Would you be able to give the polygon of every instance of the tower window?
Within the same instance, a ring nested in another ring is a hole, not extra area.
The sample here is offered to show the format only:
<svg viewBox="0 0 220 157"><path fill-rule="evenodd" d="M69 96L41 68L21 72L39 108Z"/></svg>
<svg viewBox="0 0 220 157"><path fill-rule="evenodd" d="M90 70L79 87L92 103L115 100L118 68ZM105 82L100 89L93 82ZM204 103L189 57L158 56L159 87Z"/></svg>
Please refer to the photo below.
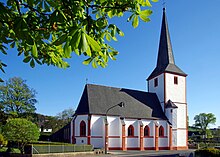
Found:
<svg viewBox="0 0 220 157"><path fill-rule="evenodd" d="M176 84L177 86L178 82L178 77L174 76L174 84Z"/></svg>
<svg viewBox="0 0 220 157"><path fill-rule="evenodd" d="M154 81L154 87L157 87L158 85L158 78L155 78Z"/></svg>

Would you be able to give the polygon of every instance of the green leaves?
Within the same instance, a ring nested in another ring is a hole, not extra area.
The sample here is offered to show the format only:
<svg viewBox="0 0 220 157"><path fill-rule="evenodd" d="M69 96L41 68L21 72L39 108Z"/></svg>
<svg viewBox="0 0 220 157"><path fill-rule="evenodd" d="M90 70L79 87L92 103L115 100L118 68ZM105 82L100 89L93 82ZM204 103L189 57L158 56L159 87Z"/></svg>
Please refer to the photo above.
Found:
<svg viewBox="0 0 220 157"><path fill-rule="evenodd" d="M124 1L112 0L71 1L67 1L39 0L25 0L18 3L14 0L7 0L9 1L0 3L0 8L1 12L0 17L2 20L0 23L0 50L3 54L7 54L7 44L12 48L16 48L19 56L24 56L23 62L29 63L31 67L35 67L36 64L42 64L53 65L62 68L69 67L67 59L71 58L73 51L78 55L84 55L86 58L83 64L91 64L95 68L99 66L106 67L109 59L115 60L117 54L115 50L109 45L111 40L118 41L117 36L124 36L124 34L115 24L110 22L113 18L121 17L126 12L130 14L128 21L132 21L132 25L134 28L138 27L140 19L145 22L150 21L149 17L152 12L147 8L152 6L151 2L155 2L158 0L122 0Z"/></svg>
<svg viewBox="0 0 220 157"><path fill-rule="evenodd" d="M149 16L153 13L152 12L151 10L140 10L130 16L127 21L128 21L128 22L132 20L132 25L134 28L138 27L139 23L139 16L141 20L145 22L149 22L150 20Z"/></svg>
<svg viewBox="0 0 220 157"><path fill-rule="evenodd" d="M134 15L134 18L132 22L132 25L135 29L139 24L139 20L137 15Z"/></svg>
<svg viewBox="0 0 220 157"><path fill-rule="evenodd" d="M32 47L32 53L33 57L37 58L38 57L38 53L36 43L34 41L34 45Z"/></svg>
<svg viewBox="0 0 220 157"><path fill-rule="evenodd" d="M19 148L20 149L23 154L24 152L24 146L29 142L37 141L39 138L40 134L39 129L36 124L32 123L32 122L25 119L19 118L15 118L13 119L9 119L6 124L3 128L3 132L4 138L5 136L8 141L11 141L20 143Z"/></svg>

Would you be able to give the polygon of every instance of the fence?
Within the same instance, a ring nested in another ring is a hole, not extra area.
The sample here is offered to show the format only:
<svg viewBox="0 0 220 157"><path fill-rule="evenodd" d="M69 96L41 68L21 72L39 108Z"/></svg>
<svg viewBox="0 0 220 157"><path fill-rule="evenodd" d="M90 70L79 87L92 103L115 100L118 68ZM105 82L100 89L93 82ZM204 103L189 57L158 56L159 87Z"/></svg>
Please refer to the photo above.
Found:
<svg viewBox="0 0 220 157"><path fill-rule="evenodd" d="M93 151L93 147L90 145L53 145L47 144L49 145L32 145L31 148L31 154L40 154L55 153L59 153L76 152L80 152Z"/></svg>

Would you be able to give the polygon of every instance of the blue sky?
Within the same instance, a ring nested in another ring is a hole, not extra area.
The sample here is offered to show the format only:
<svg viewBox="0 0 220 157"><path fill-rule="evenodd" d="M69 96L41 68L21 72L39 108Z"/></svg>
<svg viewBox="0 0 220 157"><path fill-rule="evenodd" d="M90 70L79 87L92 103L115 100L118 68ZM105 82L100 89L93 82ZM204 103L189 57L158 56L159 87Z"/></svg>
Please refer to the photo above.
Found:
<svg viewBox="0 0 220 157"><path fill-rule="evenodd" d="M33 70L29 65L22 62L23 58L17 56L17 51L9 48L7 56L1 55L1 60L7 63L6 74L1 73L1 77L5 80L15 76L20 77L27 80L27 84L38 92L37 97L39 102L36 104L37 112L46 115L55 115L65 109L72 108L76 109L85 85L88 78L88 83L117 87L141 90L146 91L147 88L146 79L155 67L158 49L159 39L162 17L162 1L152 5L153 14L149 23L140 23L139 27L135 29L130 24L126 22L127 17L119 19L113 19L120 29L125 33L125 37L119 37L117 42L111 42L111 45L117 49L120 53L117 57L117 61L109 61L108 67L95 69L90 66L86 66L82 64L84 57L75 55L69 60L71 67L67 69L61 69L51 66L44 65L42 66L38 65ZM187 92L188 112L190 124L194 123L193 118L195 115L203 112L207 113L211 112L214 113L217 119L216 126L220 126L220 113L219 106L220 72L219 68L220 50L220 8L220 0L213 0L208 2L196 0L181 0L175 1L167 0L166 5L166 10L173 51L176 63L184 72L188 74L187 81Z"/></svg>

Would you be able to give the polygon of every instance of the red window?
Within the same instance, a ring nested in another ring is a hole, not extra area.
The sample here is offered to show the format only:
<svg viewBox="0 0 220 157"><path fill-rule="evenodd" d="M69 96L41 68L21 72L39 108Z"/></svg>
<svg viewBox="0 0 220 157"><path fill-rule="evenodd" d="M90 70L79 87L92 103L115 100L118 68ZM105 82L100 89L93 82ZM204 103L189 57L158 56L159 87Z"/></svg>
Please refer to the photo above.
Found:
<svg viewBox="0 0 220 157"><path fill-rule="evenodd" d="M86 123L83 121L81 121L80 124L80 136L86 136Z"/></svg>
<svg viewBox="0 0 220 157"><path fill-rule="evenodd" d="M145 126L144 131L144 136L150 136L150 130L149 126Z"/></svg>
<svg viewBox="0 0 220 157"><path fill-rule="evenodd" d="M159 129L159 136L162 137L164 136L164 130L163 126L160 126Z"/></svg>
<svg viewBox="0 0 220 157"><path fill-rule="evenodd" d="M158 78L155 78L154 81L154 87L157 87L158 85Z"/></svg>
<svg viewBox="0 0 220 157"><path fill-rule="evenodd" d="M134 128L131 124L128 128L128 136L134 136Z"/></svg>
<svg viewBox="0 0 220 157"><path fill-rule="evenodd" d="M174 76L174 84L176 84L177 86L178 82L178 77L176 76Z"/></svg>

